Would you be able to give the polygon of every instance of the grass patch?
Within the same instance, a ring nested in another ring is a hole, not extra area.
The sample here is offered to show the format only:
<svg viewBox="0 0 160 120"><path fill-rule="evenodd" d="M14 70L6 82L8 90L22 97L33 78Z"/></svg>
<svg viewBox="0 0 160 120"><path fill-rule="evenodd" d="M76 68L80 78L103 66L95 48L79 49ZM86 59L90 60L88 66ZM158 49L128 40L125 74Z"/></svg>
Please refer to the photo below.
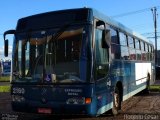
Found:
<svg viewBox="0 0 160 120"><path fill-rule="evenodd" d="M0 82L9 82L10 80L10 76L0 76Z"/></svg>
<svg viewBox="0 0 160 120"><path fill-rule="evenodd" d="M10 92L10 86L0 86L0 92Z"/></svg>
<svg viewBox="0 0 160 120"><path fill-rule="evenodd" d="M152 91L152 90L155 91L160 91L160 85L152 85L148 88Z"/></svg>

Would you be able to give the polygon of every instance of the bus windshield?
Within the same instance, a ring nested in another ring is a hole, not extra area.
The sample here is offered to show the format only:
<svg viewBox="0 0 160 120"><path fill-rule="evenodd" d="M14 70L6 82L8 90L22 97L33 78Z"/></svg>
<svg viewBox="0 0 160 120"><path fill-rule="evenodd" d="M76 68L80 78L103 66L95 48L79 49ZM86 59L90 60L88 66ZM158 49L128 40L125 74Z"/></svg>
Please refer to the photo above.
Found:
<svg viewBox="0 0 160 120"><path fill-rule="evenodd" d="M83 82L87 82L87 78L86 77L87 73L86 71L88 62L87 61L87 34L86 30L84 26L74 27L76 26L69 26L67 27L63 27L59 29L50 29L46 30L34 31L26 33L20 33L16 34L15 46L13 54L13 78L13 82L32 82L53 83L66 83Z"/></svg>

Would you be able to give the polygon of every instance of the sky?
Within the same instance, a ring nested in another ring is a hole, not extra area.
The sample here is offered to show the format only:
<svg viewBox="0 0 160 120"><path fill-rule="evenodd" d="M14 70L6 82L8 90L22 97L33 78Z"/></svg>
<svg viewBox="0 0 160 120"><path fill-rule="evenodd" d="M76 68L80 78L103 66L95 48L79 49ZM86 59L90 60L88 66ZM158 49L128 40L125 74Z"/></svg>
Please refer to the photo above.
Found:
<svg viewBox="0 0 160 120"><path fill-rule="evenodd" d="M123 24L127 27L135 31L136 32L141 34L146 37L154 44L154 39L150 37L154 37L154 28L153 15L151 9L151 8L156 7L157 7L157 14L160 16L160 0L0 0L0 59L4 58L3 52L4 46L3 33L7 30L11 29L15 29L17 22L18 19L28 16L41 13L65 9L77 8L81 8L86 7L93 8L108 16L112 17L115 20ZM11 35L9 38L9 50L11 54L13 40ZM160 17L158 17L157 18L157 32L158 32L160 32ZM158 43L158 49L160 49L160 39L159 37L157 41ZM158 33L158 37L160 34Z"/></svg>

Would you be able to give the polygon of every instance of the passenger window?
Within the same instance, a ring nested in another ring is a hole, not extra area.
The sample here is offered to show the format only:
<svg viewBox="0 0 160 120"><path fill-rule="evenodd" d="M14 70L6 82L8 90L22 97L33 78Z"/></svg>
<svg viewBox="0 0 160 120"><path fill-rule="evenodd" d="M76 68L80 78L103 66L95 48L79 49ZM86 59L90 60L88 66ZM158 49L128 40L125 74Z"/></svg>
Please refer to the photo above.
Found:
<svg viewBox="0 0 160 120"><path fill-rule="evenodd" d="M128 44L130 48L135 48L134 41L134 39L133 38L129 36L128 39Z"/></svg>
<svg viewBox="0 0 160 120"><path fill-rule="evenodd" d="M140 40L136 39L135 40L135 44L136 52L137 60L141 60L141 51L140 48L141 50L140 44Z"/></svg>
<svg viewBox="0 0 160 120"><path fill-rule="evenodd" d="M112 27L110 28L111 34L111 53L112 59L120 59L120 48L118 35L118 31L117 31L113 28Z"/></svg>
<svg viewBox="0 0 160 120"><path fill-rule="evenodd" d="M130 56L131 61L132 60L136 60L136 53L135 46L135 42L133 38L129 36L128 39L129 48Z"/></svg>
<svg viewBox="0 0 160 120"><path fill-rule="evenodd" d="M145 45L146 56L146 60L149 61L149 50L147 42Z"/></svg>
<svg viewBox="0 0 160 120"><path fill-rule="evenodd" d="M141 48L142 54L142 60L146 60L146 55L145 46L145 42L141 42L142 50Z"/></svg>
<svg viewBox="0 0 160 120"><path fill-rule="evenodd" d="M150 61L154 60L153 57L153 56L152 53L153 55L152 51L152 47L153 46L149 45L149 55Z"/></svg>
<svg viewBox="0 0 160 120"><path fill-rule="evenodd" d="M130 59L129 58L129 53L127 43L127 36L123 33L120 32L120 38L121 52L121 59L126 60Z"/></svg>
<svg viewBox="0 0 160 120"><path fill-rule="evenodd" d="M154 57L155 53L154 55L154 49L152 45L151 48L151 58L153 62L155 55Z"/></svg>

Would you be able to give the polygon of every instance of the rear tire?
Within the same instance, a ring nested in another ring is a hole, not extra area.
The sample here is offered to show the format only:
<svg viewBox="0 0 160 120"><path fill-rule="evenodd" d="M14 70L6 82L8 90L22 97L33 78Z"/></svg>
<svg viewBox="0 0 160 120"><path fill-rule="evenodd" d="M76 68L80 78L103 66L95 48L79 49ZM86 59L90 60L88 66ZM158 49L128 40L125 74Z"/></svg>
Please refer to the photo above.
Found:
<svg viewBox="0 0 160 120"><path fill-rule="evenodd" d="M145 88L142 92L146 94L149 94L149 90L150 82L150 74L148 74L147 77L147 85L146 90Z"/></svg>

